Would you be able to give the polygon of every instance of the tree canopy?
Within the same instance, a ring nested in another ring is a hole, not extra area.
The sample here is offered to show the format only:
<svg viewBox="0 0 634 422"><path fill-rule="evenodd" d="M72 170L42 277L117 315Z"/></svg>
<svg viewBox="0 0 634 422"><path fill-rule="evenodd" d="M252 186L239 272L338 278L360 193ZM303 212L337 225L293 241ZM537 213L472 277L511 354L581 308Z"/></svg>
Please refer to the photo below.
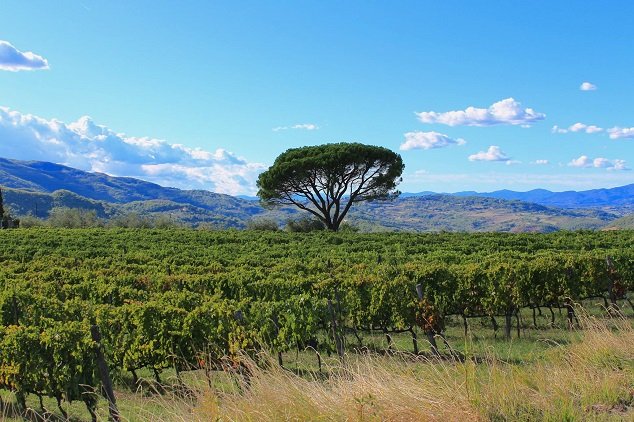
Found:
<svg viewBox="0 0 634 422"><path fill-rule="evenodd" d="M338 230L353 203L363 201L393 199L401 193L395 188L400 183L404 165L400 155L386 148L358 143L335 143L290 149L278 156L273 165L259 176L257 183L259 189L258 196L265 205L293 205L314 215L330 230Z"/></svg>

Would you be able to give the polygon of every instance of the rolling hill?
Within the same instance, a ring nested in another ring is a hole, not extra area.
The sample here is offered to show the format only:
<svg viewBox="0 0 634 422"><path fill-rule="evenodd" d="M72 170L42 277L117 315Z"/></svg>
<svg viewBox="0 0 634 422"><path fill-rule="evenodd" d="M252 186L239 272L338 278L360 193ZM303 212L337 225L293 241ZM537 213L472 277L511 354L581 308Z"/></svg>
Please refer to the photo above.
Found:
<svg viewBox="0 0 634 422"><path fill-rule="evenodd" d="M175 221L194 226L205 224L220 228L244 228L252 219L269 218L282 223L287 219L303 215L294 208L281 208L273 211L262 208L257 201L199 190L184 190L166 187L132 178L111 176L98 173L91 173L52 163L0 159L0 185L3 189L5 202L15 215L32 215L43 219L55 206L94 210L100 218L107 219L132 213L149 217L166 216ZM457 195L425 193L424 195L406 195L392 202L379 201L355 205L347 220L364 231L496 231L517 232L530 231L545 232L563 229L601 229L621 217L618 213L575 207L561 208L512 199L513 193L503 194L506 198L490 198L483 194ZM601 190L595 195L582 192L588 203L605 203L610 197L621 198L616 202L626 204L629 200L627 186L619 190ZM541 191L545 199L548 191Z"/></svg>

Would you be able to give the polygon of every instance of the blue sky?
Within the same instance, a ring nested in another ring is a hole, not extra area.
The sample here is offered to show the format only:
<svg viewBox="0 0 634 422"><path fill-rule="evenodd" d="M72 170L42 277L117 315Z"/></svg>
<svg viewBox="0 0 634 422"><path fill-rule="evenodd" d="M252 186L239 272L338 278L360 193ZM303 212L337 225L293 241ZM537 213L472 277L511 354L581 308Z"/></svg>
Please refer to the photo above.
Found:
<svg viewBox="0 0 634 422"><path fill-rule="evenodd" d="M628 1L470 2L463 1L229 2L192 1L180 2L80 0L48 1L3 0L0 4L0 92L0 156L23 159L44 159L117 175L127 175L185 188L203 188L233 194L253 194L256 176L287 148L330 142L354 141L385 146L401 153L406 165L401 191L443 191L547 188L561 190L619 186L634 182L634 88L634 24L634 4Z"/></svg>

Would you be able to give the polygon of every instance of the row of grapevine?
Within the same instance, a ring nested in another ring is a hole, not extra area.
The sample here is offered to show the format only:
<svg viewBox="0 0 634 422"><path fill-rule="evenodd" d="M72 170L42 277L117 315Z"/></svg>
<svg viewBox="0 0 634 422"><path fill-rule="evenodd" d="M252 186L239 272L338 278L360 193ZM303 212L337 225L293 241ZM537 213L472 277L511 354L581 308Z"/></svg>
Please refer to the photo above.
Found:
<svg viewBox="0 0 634 422"><path fill-rule="evenodd" d="M83 400L92 411L99 385L90 328L96 322L102 334L106 359L113 373L130 372L136 378L137 370L148 367L158 375L169 366L178 372L204 364L226 365L223 357L265 347L280 351L310 346L321 352L336 352L331 336L333 319L340 331L377 330L385 332L409 330L418 324L428 331L442 329L441 320L448 315L477 316L509 315L523 307L560 306L589 297L603 297L618 300L634 287L634 234L630 232L568 232L544 235L460 234L380 234L209 232L187 230L72 230L35 229L0 232L4 248L0 253L0 388L13 391L22 403L26 394L54 397L60 401ZM606 256L612 257L613 270L606 263ZM419 284L422 302L415 295Z"/></svg>

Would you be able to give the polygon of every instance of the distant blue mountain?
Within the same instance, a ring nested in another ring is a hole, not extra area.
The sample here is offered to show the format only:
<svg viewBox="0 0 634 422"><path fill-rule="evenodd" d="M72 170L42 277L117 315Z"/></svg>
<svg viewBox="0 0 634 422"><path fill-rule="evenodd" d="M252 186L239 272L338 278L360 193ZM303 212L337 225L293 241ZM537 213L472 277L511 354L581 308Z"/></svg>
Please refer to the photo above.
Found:
<svg viewBox="0 0 634 422"><path fill-rule="evenodd" d="M537 189L524 192L520 192L508 190L502 190L491 192L484 192L466 191L453 193L448 195L463 197L467 197L471 196L510 200L516 200L535 203L546 206L571 209L580 208L617 208L631 209L634 205L634 184L608 189L597 189L582 191L576 191L554 192L543 189ZM428 196L434 193L426 191L418 193L405 193L401 195L404 197Z"/></svg>

